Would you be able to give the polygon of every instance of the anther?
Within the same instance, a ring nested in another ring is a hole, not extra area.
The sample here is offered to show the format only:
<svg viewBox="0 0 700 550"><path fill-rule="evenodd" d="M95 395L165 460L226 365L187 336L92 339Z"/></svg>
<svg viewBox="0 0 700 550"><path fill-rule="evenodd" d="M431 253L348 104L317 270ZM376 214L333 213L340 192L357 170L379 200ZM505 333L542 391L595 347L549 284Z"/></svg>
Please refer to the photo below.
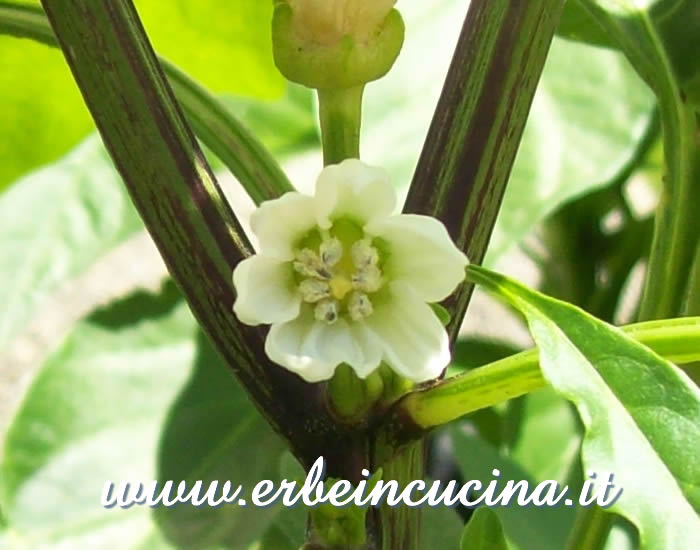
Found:
<svg viewBox="0 0 700 550"><path fill-rule="evenodd" d="M382 273L376 265L366 265L365 267L358 270L352 277L352 282L355 289L370 293L375 292L381 287L382 281Z"/></svg>
<svg viewBox="0 0 700 550"><path fill-rule="evenodd" d="M368 240L359 240L352 245L351 254L353 265L358 269L362 269L368 266L376 266L379 260L379 256L377 250L369 244Z"/></svg>
<svg viewBox="0 0 700 550"><path fill-rule="evenodd" d="M323 263L316 253L306 247L297 253L296 259L293 263L294 270L306 277L314 277L322 279L326 279L330 278L330 274L325 267Z"/></svg>
<svg viewBox="0 0 700 550"><path fill-rule="evenodd" d="M359 292L353 292L350 296L348 302L348 311L351 317L354 321L358 321L370 316L373 312L373 307L369 298L366 294Z"/></svg>
<svg viewBox="0 0 700 550"><path fill-rule="evenodd" d="M310 303L314 303L330 296L331 289L327 281L312 278L301 281L299 285L299 290L304 301Z"/></svg>
<svg viewBox="0 0 700 550"><path fill-rule="evenodd" d="M314 310L315 319L331 324L335 323L338 319L338 302L331 299L324 299L317 304Z"/></svg>
<svg viewBox="0 0 700 550"><path fill-rule="evenodd" d="M332 237L322 242L320 246L320 254L321 260L326 267L331 267L338 263L342 257L343 253L343 246L337 238Z"/></svg>

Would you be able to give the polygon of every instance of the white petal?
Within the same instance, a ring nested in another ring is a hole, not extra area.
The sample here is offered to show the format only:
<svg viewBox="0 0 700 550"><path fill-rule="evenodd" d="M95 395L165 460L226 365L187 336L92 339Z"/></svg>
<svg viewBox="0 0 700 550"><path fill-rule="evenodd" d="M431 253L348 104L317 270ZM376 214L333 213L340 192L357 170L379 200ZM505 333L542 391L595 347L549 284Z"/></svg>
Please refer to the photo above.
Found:
<svg viewBox="0 0 700 550"><path fill-rule="evenodd" d="M295 320L279 325L273 325L266 340L265 346L266 352L272 361L296 373L308 382L317 382L330 379L333 375L336 367L342 363L348 363L362 379L379 366L381 355L381 348L377 337L365 328L341 319L331 325L317 321L306 311Z"/></svg>
<svg viewBox="0 0 700 550"><path fill-rule="evenodd" d="M289 192L277 199L264 202L251 216L251 228L259 240L260 250L264 254L286 260L293 259L293 247L296 241L316 226L314 203L313 197L294 192Z"/></svg>
<svg viewBox="0 0 700 550"><path fill-rule="evenodd" d="M325 229L330 228L333 220L343 216L347 216L363 224L375 219L390 216L393 212L396 205L396 194L387 172L383 169L369 166L356 159L348 159L339 164L326 167L321 173L317 182L315 197L318 224Z"/></svg>
<svg viewBox="0 0 700 550"><path fill-rule="evenodd" d="M438 302L450 295L465 278L465 268L468 262L466 257L453 243L444 225L436 219L428 216L402 214L375 222L366 227L366 231L385 240L389 247L389 255L382 268L385 276L390 280L404 282L412 287L425 302Z"/></svg>
<svg viewBox="0 0 700 550"><path fill-rule="evenodd" d="M233 280L237 295L233 308L236 315L241 322L250 325L281 323L293 319L299 315L301 300L300 294L296 292L291 264L280 260L262 255L255 255L240 262L236 267L233 274Z"/></svg>
<svg viewBox="0 0 700 550"><path fill-rule="evenodd" d="M449 340L446 331L432 310L409 286L399 283L392 283L389 288L390 297L384 301L376 305L374 314L365 321L382 341L384 361L394 370L403 376L416 382L423 382L438 377L450 361Z"/></svg>

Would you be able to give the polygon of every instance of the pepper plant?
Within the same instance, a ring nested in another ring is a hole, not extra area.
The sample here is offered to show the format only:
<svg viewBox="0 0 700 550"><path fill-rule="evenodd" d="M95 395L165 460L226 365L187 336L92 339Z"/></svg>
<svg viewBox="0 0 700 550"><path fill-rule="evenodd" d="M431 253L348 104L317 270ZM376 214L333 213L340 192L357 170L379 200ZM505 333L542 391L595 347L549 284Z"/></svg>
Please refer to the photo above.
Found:
<svg viewBox="0 0 700 550"><path fill-rule="evenodd" d="M8 421L0 470L0 543L12 548L392 549L461 548L688 550L700 540L700 391L697 386L700 343L700 9L694 0L483 0L410 3L387 0L296 0L168 3L125 0L0 1L0 82L5 81L2 185L57 156L91 128L85 113L68 108L83 101L102 139L90 138L67 157L19 179L0 195L3 246L0 339L10 351L52 294L145 226L170 273L158 292L136 290L90 312L47 357ZM415 480L560 482L569 486L571 501L558 506L432 507L254 507L246 505L102 508L99 498L105 480L235 481L250 488L261 480L301 479L321 455L327 482L397 482L403 487ZM535 347L525 350L472 335L468 307L477 285L528 327ZM538 290L490 269L516 245L539 271ZM576 493L607 472L623 492L607 506L579 506ZM465 18L446 75L436 69L444 29ZM263 95L287 90L277 101L218 98L168 57L218 89ZM249 217L216 181L233 174L257 209ZM308 182L291 176L290 161L318 148L323 153ZM658 197L653 210L640 210L634 190L642 182ZM41 67L71 68L63 91L59 77ZM441 88L437 104L425 91Z"/></svg>

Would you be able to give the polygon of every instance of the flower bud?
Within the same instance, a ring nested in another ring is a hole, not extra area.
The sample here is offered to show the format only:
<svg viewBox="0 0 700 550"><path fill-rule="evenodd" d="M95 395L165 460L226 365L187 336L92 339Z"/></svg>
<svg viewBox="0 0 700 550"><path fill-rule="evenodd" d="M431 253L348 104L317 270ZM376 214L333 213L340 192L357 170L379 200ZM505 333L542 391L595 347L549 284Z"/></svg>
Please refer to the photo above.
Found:
<svg viewBox="0 0 700 550"><path fill-rule="evenodd" d="M344 89L358 86L379 78L388 72L398 55L404 39L404 25L400 14L392 8L396 0L277 0L272 25L273 49L276 65L286 78L312 88L323 89Z"/></svg>

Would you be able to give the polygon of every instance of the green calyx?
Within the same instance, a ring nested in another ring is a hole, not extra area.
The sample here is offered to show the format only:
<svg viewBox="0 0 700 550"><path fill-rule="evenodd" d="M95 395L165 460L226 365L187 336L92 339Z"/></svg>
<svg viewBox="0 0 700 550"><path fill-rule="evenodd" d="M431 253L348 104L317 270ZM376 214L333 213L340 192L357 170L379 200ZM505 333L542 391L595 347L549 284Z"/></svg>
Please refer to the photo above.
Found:
<svg viewBox="0 0 700 550"><path fill-rule="evenodd" d="M294 13L292 7L285 1L278 1L275 6L272 24L273 49L274 59L278 68L287 79L314 89L345 89L359 86L384 76L394 64L403 44L405 27L401 16L397 10L392 9L384 20L364 41L347 34L333 43L322 43L307 36L302 38L294 29Z"/></svg>

